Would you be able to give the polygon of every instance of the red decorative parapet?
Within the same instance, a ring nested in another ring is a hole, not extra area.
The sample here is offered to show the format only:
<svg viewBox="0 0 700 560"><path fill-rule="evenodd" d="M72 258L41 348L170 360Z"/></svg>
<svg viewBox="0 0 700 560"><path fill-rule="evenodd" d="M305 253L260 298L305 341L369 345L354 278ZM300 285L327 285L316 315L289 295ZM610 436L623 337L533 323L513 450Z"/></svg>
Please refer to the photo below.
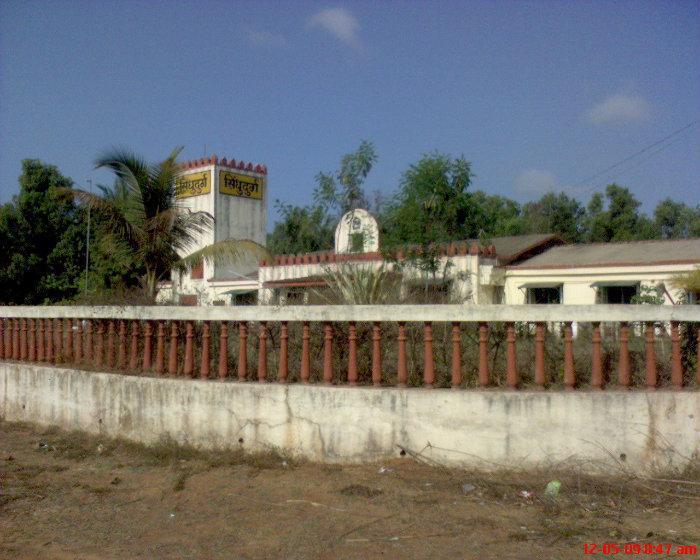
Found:
<svg viewBox="0 0 700 560"><path fill-rule="evenodd" d="M355 321L349 323L348 330L348 367L347 380L349 385L356 385L358 377L357 362L357 329Z"/></svg>
<svg viewBox="0 0 700 560"><path fill-rule="evenodd" d="M258 363L258 381L262 383L267 380L267 340L268 336L267 323L261 321L259 331Z"/></svg>
<svg viewBox="0 0 700 560"><path fill-rule="evenodd" d="M46 308L47 318L38 318L35 310L0 311L0 359L83 365L135 373L139 367L145 372L151 371L154 328L157 324L155 374L184 374L185 378L211 379L211 358L218 362L217 378L229 379L229 334L237 339L237 380L248 381L248 337L255 332L257 381L287 383L291 379L305 383L394 385L398 387L506 387L510 389L575 390L574 345L586 344L587 336L576 342L571 317L584 309L585 328L590 330L590 388L604 390L606 381L623 389L631 388L642 372L630 355L632 345L646 347L646 388L653 391L659 384L681 390L686 382L681 333L689 333L700 341L700 314L695 306L658 306L620 306L619 311L602 306L579 306L567 312L563 306L528 306L442 306L332 306L232 308L228 311L217 309L138 308L101 313L105 308L75 308L88 318L67 318L66 308ZM602 334L608 337L606 353L613 341L618 340L617 376L603 359ZM561 365L547 358L546 347L555 336L562 337L563 357ZM521 383L518 356L535 366ZM387 351L396 370L382 372L382 353ZM657 374L656 345L667 359L661 375ZM609 335L611 323L617 325L618 335ZM230 334L229 319L239 326ZM183 346L180 350L179 327L182 325ZM276 365L276 372L269 369L269 359ZM170 340L166 362L166 335ZM647 325L641 335L638 325ZM700 383L700 368L694 373ZM219 338L212 347L211 336ZM663 333L657 341L656 329Z"/></svg>
<svg viewBox="0 0 700 560"><path fill-rule="evenodd" d="M180 169L194 169L214 165L219 165L227 168L256 173L262 175L267 175L267 166L260 164L254 164L250 162L238 161L224 157L220 161L217 155L213 155L208 157L185 161L178 164Z"/></svg>
<svg viewBox="0 0 700 560"><path fill-rule="evenodd" d="M238 380L242 382L246 380L247 376L247 334L248 336L247 322L241 322L239 325L239 348L238 371Z"/></svg>
<svg viewBox="0 0 700 560"><path fill-rule="evenodd" d="M202 343L200 361L200 379L208 379L210 372L210 326L208 322L204 322L202 326Z"/></svg>
<svg viewBox="0 0 700 560"><path fill-rule="evenodd" d="M220 326L219 360L218 365L218 376L221 381L225 380L228 375L228 323L224 321Z"/></svg>
<svg viewBox="0 0 700 560"><path fill-rule="evenodd" d="M629 388L631 381L631 379L629 345L629 327L628 323L624 322L620 326L619 338L620 344L620 353L618 363L618 368L619 376L618 380L619 384L622 388Z"/></svg>
<svg viewBox="0 0 700 560"><path fill-rule="evenodd" d="M432 322L425 322L424 325L424 376L423 374L424 387L429 388L433 387L435 379L433 349L433 339Z"/></svg>

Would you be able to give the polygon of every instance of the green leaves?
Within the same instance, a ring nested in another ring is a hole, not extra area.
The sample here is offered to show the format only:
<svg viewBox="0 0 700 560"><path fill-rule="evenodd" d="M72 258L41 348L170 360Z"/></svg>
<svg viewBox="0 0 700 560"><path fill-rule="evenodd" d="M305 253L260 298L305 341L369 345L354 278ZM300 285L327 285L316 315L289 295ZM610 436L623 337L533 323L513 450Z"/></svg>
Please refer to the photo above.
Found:
<svg viewBox="0 0 700 560"><path fill-rule="evenodd" d="M66 192L72 185L71 180L61 175L56 167L44 164L38 160L23 160L20 181L20 191L11 204L7 204L0 208L0 236L3 240L3 249L0 253L0 303L39 304L70 299L78 293L84 263L85 239L85 216L82 210L76 207Z"/></svg>

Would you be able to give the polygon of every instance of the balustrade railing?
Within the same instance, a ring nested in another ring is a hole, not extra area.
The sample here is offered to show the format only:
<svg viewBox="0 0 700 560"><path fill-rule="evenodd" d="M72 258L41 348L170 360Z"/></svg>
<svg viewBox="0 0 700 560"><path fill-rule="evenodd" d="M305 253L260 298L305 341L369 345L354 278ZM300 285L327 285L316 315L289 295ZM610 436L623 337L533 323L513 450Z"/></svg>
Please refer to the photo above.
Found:
<svg viewBox="0 0 700 560"><path fill-rule="evenodd" d="M440 306L355 306L221 307L0 307L0 359L139 374L178 376L189 378L285 383L289 382L407 387L414 386L488 387L498 385L511 389L521 388L525 376L530 387L541 390L556 385L568 390L586 386L601 391L608 383L623 389L638 386L654 389L660 385L659 359L669 373L668 385L676 389L693 384L700 387L700 306L469 306L448 305ZM590 339L574 338L573 323L589 327ZM661 338L671 349L660 358L656 351ZM616 335L609 340L601 324L614 324ZM615 366L611 365L605 345L615 345ZM583 359L586 371L585 384L576 368ZM444 372L436 370L436 352L440 355ZM527 364L518 363L525 343ZM553 357L547 341L559 348ZM495 329L503 336L494 340Z"/></svg>

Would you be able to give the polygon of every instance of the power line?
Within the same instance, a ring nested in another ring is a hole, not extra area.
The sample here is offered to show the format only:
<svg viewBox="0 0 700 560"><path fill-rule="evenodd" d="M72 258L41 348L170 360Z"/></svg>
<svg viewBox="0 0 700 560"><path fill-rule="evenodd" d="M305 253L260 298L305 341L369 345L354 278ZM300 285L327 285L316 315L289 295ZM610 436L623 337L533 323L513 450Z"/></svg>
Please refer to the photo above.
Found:
<svg viewBox="0 0 700 560"><path fill-rule="evenodd" d="M592 180L606 174L612 170L635 158L653 148L663 143L677 135L691 128L700 122L700 119L696 119L683 127L673 132L661 139L654 142L608 167L574 184L575 187L579 187ZM652 155L653 155L666 148L665 147L655 152ZM589 190L592 190L597 187L593 187Z"/></svg>

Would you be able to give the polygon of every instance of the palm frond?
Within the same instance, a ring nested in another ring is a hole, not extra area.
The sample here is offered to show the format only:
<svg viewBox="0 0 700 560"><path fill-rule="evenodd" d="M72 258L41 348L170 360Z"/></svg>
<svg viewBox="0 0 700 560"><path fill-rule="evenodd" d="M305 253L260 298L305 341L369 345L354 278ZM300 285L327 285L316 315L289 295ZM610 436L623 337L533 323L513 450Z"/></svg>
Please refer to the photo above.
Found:
<svg viewBox="0 0 700 560"><path fill-rule="evenodd" d="M70 196L78 202L88 206L95 211L99 212L110 231L116 235L121 237L130 243L138 243L143 237L144 232L128 219L118 202L111 198L105 198L83 190L63 188L61 191Z"/></svg>
<svg viewBox="0 0 700 560"><path fill-rule="evenodd" d="M673 286L691 293L696 293L700 294L700 268L696 268L695 270L679 274L670 279Z"/></svg>
<svg viewBox="0 0 700 560"><path fill-rule="evenodd" d="M242 262L247 258L255 257L257 259L270 259L272 255L265 247L251 240L246 239L240 240L229 239L217 242L209 245L184 257L180 258L174 267L181 270L188 269L202 262L210 262L216 265L235 264Z"/></svg>
<svg viewBox="0 0 700 560"><path fill-rule="evenodd" d="M321 290L313 290L313 296L329 304L362 305L401 303L401 276L384 264L378 267L371 264L357 264L343 263L334 268L325 268L325 278L328 288Z"/></svg>
<svg viewBox="0 0 700 560"><path fill-rule="evenodd" d="M210 213L202 211L194 212L187 210L177 212L170 228L170 236L172 245L177 251L182 253L187 252L193 247L202 243L204 235L212 230L214 223L214 218Z"/></svg>

